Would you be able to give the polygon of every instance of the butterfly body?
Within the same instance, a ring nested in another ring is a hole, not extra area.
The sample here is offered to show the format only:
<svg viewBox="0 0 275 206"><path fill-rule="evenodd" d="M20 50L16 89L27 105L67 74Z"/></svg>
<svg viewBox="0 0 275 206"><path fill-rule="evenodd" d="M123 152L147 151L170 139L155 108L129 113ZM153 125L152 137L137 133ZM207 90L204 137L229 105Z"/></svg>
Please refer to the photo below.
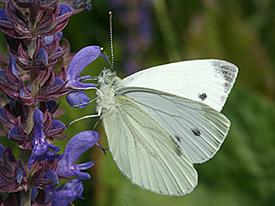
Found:
<svg viewBox="0 0 275 206"><path fill-rule="evenodd" d="M116 73L109 70L104 70L100 76L98 82L100 85L100 94L98 91L97 94L99 97L99 99L97 101L97 112L100 113L100 110L104 115L104 113L109 111L115 109L116 94L118 89L122 87L123 87L122 80L114 74Z"/></svg>
<svg viewBox="0 0 275 206"><path fill-rule="evenodd" d="M103 124L107 136L109 148L113 158L121 172L135 184L145 189L164 195L183 195L191 192L197 184L198 176L193 164L205 162L214 156L222 144L228 132L231 122L220 112L234 83L238 70L235 65L221 60L195 60L193 61L179 62L155 67L141 71L122 79L109 70L104 70L98 80L100 86L98 94L97 111L102 113Z"/></svg>

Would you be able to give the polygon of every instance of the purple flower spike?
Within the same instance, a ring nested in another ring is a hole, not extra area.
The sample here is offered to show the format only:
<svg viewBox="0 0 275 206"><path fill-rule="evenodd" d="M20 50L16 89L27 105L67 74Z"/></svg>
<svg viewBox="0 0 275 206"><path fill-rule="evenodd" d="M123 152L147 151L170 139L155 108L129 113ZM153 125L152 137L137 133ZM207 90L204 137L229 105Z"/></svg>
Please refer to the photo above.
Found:
<svg viewBox="0 0 275 206"><path fill-rule="evenodd" d="M74 164L84 152L90 148L95 144L96 144L99 139L99 135L97 132L91 131L85 131L79 133L72 138L68 143L62 156L62 157L58 163L58 166L56 170L56 173L60 175L70 177L75 175L76 176L80 179L89 179L90 175L87 173L82 172L79 170L87 169L93 166L94 162L93 161L77 165L78 164Z"/></svg>
<svg viewBox="0 0 275 206"><path fill-rule="evenodd" d="M80 81L85 79L81 78L77 78L77 76L79 76L85 67L99 57L101 50L99 46L89 46L82 49L78 52L76 54L73 58L68 68L67 73L67 82L68 80L67 86L72 87L86 88L87 87L92 87L95 85L92 83L81 83Z"/></svg>
<svg viewBox="0 0 275 206"><path fill-rule="evenodd" d="M60 151L59 147L49 144L46 139L42 129L44 127L43 122L43 113L38 109L36 109L34 113L34 118L33 116L34 122L34 129L33 148L32 153L29 160L28 165L29 169L31 165L36 161L52 160L58 158L59 156L59 154L51 152L48 150L50 149L56 152Z"/></svg>

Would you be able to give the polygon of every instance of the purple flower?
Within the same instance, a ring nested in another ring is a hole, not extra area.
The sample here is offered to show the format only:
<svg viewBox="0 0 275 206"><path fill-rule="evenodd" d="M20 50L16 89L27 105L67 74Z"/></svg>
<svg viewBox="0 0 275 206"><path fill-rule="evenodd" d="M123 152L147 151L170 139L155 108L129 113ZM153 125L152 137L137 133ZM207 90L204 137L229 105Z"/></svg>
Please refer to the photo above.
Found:
<svg viewBox="0 0 275 206"><path fill-rule="evenodd" d="M34 131L33 144L33 148L32 153L29 159L28 165L28 169L35 161L51 160L55 159L59 157L59 154L51 152L48 150L50 149L56 152L60 151L59 147L52 145L48 143L43 132L43 126L44 128L43 121L43 114L40 110L36 109L33 116L34 124Z"/></svg>
<svg viewBox="0 0 275 206"><path fill-rule="evenodd" d="M84 152L96 144L99 139L99 135L97 132L91 131L85 131L79 133L72 138L67 144L64 152L59 162L58 161L58 166L55 172L59 175L68 177L75 176L80 179L89 179L90 175L87 173L81 172L81 170L85 170L93 166L95 161L91 161L86 163L78 164L74 164Z"/></svg>
<svg viewBox="0 0 275 206"><path fill-rule="evenodd" d="M73 180L65 184L64 189L62 190L57 191L54 196L52 202L52 206L65 206L69 204L75 200L75 199L80 198L83 191L83 185L79 179L73 179Z"/></svg>
<svg viewBox="0 0 275 206"><path fill-rule="evenodd" d="M16 160L14 155L12 152L10 147L4 148L0 143L0 192L16 192L24 190L27 190L28 186L27 177L27 170L23 163L20 159Z"/></svg>
<svg viewBox="0 0 275 206"><path fill-rule="evenodd" d="M99 46L87 46L76 53L71 62L67 70L67 82L68 80L67 86L72 87L86 88L87 87L92 87L96 84L90 83L81 83L81 81L87 79L85 78L90 78L90 76L86 76L83 78L77 78L81 73L85 67L99 57L101 50Z"/></svg>
<svg viewBox="0 0 275 206"><path fill-rule="evenodd" d="M46 168L44 173L43 178L51 181L51 185L49 185L45 187L46 197L41 200L40 200L39 196L39 192L37 187L33 187L31 196L32 200L40 203L41 204L47 203L52 200L55 193L56 187L58 185L59 181L57 174L52 170L48 168Z"/></svg>
<svg viewBox="0 0 275 206"><path fill-rule="evenodd" d="M39 102L45 102L50 100L54 100L63 96L67 94L71 89L67 87L66 86L66 82L57 76L56 72L53 70L48 68L44 71L41 71L40 74L39 81L41 86L39 90L38 99Z"/></svg>
<svg viewBox="0 0 275 206"><path fill-rule="evenodd" d="M67 52L67 48L64 49L64 50L60 47L59 42L60 34L58 35L53 35L45 37L46 38L39 37L36 42L36 47L34 52L33 57L30 57L26 49L22 43L19 44L18 48L14 48L14 49L10 51L14 54L16 61L21 68L25 70L27 70L38 69L43 70L47 68L51 68L54 64L56 64L59 59Z"/></svg>
<svg viewBox="0 0 275 206"><path fill-rule="evenodd" d="M14 60L14 58L11 54L10 58L10 62L5 71L1 70L0 73L0 89L7 95L11 98L20 102L28 105L33 103L33 100L30 92L26 85L23 83L22 79L19 78L17 72L16 64Z"/></svg>
<svg viewBox="0 0 275 206"><path fill-rule="evenodd" d="M69 104L69 105L73 106L82 105L77 107L81 108L84 107L89 103L90 99L81 89L90 88L88 87L93 87L96 85L93 83L82 83L85 79L90 78L90 76L78 77L86 66L92 62L99 57L101 50L99 46L89 46L82 49L78 52L76 54L73 58L68 68L67 73L67 87L75 88L76 89L80 89L79 91L75 91L68 94L66 98Z"/></svg>
<svg viewBox="0 0 275 206"><path fill-rule="evenodd" d="M63 36L63 32L61 31L58 32L53 35L47 36L44 37L44 41L47 47L48 46L53 42L55 37L56 37L58 41L62 41L61 40Z"/></svg>
<svg viewBox="0 0 275 206"><path fill-rule="evenodd" d="M76 199L81 197L82 192L83 194L83 185L79 179L73 179L72 181L68 182L64 185L59 186L61 187L57 187L56 188L57 184L50 185L45 187L46 196L45 201L41 202L40 201L40 205L49 204L53 206L66 206L68 205ZM39 199L36 197L37 189L36 187L33 191L32 198L34 201L34 198Z"/></svg>

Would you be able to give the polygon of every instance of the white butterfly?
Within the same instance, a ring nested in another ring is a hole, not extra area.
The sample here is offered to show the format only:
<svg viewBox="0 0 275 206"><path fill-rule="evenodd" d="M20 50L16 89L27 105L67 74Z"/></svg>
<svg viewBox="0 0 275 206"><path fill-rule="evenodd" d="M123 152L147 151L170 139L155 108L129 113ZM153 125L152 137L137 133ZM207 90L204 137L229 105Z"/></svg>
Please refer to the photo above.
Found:
<svg viewBox="0 0 275 206"><path fill-rule="evenodd" d="M164 195L183 195L191 192L197 184L198 176L193 164L202 163L212 158L219 149L227 134L230 126L230 121L220 112L235 81L238 71L237 66L222 60L191 60L158 66L138 72L121 80L115 73L109 70L104 70L98 80L100 87L97 109L98 113L102 113L103 124L106 132L110 151L120 171L135 184L145 189Z"/></svg>

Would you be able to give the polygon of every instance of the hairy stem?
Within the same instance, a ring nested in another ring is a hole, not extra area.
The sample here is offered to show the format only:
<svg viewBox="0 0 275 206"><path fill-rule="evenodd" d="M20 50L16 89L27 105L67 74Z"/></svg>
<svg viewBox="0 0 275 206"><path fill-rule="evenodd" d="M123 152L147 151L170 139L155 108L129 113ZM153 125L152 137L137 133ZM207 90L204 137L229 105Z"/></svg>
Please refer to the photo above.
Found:
<svg viewBox="0 0 275 206"><path fill-rule="evenodd" d="M25 191L21 191L20 194L20 205L25 206L31 206L31 191L29 190Z"/></svg>
<svg viewBox="0 0 275 206"><path fill-rule="evenodd" d="M27 126L27 130L28 134L30 134L34 126L33 117L34 112L37 106L37 102L39 89L39 70L37 69L32 69L30 72L30 88L33 100L33 102L28 108ZM30 40L28 46L28 54L33 60L33 56L36 48L37 37L34 32L36 27L36 21L37 10L35 13L35 11L31 13L30 23L29 27L31 32L33 36ZM26 190L28 191L21 191L20 194L20 205L25 206L31 206L31 189ZM29 159L31 153L27 151L26 150L24 159L27 160Z"/></svg>
<svg viewBox="0 0 275 206"><path fill-rule="evenodd" d="M33 126L33 115L37 105L37 100L39 88L39 71L37 70L32 70L30 73L30 88L33 100L34 100L33 104L29 106L28 116L27 123L27 128L29 135L32 130Z"/></svg>

